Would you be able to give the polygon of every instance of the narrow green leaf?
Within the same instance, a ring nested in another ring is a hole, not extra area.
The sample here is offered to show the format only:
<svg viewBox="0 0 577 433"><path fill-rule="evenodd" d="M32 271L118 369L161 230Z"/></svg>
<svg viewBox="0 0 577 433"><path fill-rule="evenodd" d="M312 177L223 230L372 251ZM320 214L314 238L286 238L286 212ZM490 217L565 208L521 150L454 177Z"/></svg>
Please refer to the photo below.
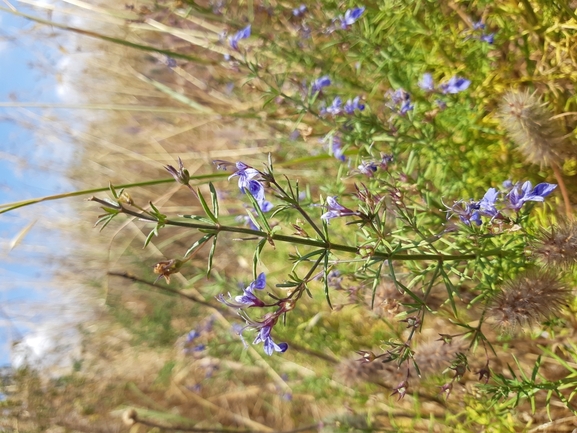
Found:
<svg viewBox="0 0 577 433"><path fill-rule="evenodd" d="M207 234L195 242L186 252L184 256L184 258L186 258L191 254L214 236L216 235L212 234Z"/></svg>
<svg viewBox="0 0 577 433"><path fill-rule="evenodd" d="M432 312L432 310L416 295L409 289L404 285L397 280L392 260L387 260L389 266L390 274L396 287L399 291L408 295L420 306L424 306L428 311Z"/></svg>
<svg viewBox="0 0 577 433"><path fill-rule="evenodd" d="M199 189L197 191L199 200L203 209L208 217L215 223L218 223L217 219L208 206L208 205Z"/></svg>
<svg viewBox="0 0 577 433"><path fill-rule="evenodd" d="M215 188L212 182L209 182L209 187L211 195L212 200L212 204L215 217L218 219L219 215L219 206L217 193Z"/></svg>
<svg viewBox="0 0 577 433"><path fill-rule="evenodd" d="M450 278L443 267L441 267L440 270L448 295L449 301L451 305L455 317L458 317L458 314L454 298L455 289L451 281L450 282Z"/></svg>
<svg viewBox="0 0 577 433"><path fill-rule="evenodd" d="M326 250L322 249L318 250L316 250L299 257L296 261L297 263L300 262L304 261L310 258L315 256L326 252Z"/></svg>
<svg viewBox="0 0 577 433"><path fill-rule="evenodd" d="M333 309L333 307L330 299L328 275L329 275L329 255L327 250L324 250L324 290L326 299L328 304L331 309Z"/></svg>
<svg viewBox="0 0 577 433"><path fill-rule="evenodd" d="M209 278L211 273L213 261L214 254L216 249L217 240L217 236L215 235L213 239L213 243L209 253L208 260L207 274L206 274L208 279Z"/></svg>
<svg viewBox="0 0 577 433"><path fill-rule="evenodd" d="M188 219L191 219L213 225L215 223L209 219L206 218L201 216L191 215L179 215L180 217Z"/></svg>
<svg viewBox="0 0 577 433"><path fill-rule="evenodd" d="M531 378L532 381L535 382L538 372L539 369L541 365L541 355L539 355L535 363L535 365L532 371Z"/></svg>
<svg viewBox="0 0 577 433"><path fill-rule="evenodd" d="M546 400L545 398L545 403L547 414L549 419L552 420L550 411L550 407L551 399L553 392L553 390L549 390L547 393Z"/></svg>
<svg viewBox="0 0 577 433"><path fill-rule="evenodd" d="M381 274L382 268L384 264L384 261L381 261L375 274L375 278L373 280L372 288L371 305L371 309L373 309L376 295L376 291L379 284L381 280Z"/></svg>
<svg viewBox="0 0 577 433"><path fill-rule="evenodd" d="M95 226L98 226L100 224L104 224L100 227L99 231L102 231L112 220L114 218L118 215L116 214L112 214L110 215L106 215L102 217L99 218L95 224Z"/></svg>
<svg viewBox="0 0 577 433"><path fill-rule="evenodd" d="M158 235L157 230L157 225L155 228L150 231L146 238L144 243L144 247L147 247L153 237Z"/></svg>
<svg viewBox="0 0 577 433"><path fill-rule="evenodd" d="M256 271L257 269L257 264L259 263L260 259L260 255L267 241L265 237L258 242L258 243L253 256L253 274L255 281L257 277L257 275Z"/></svg>
<svg viewBox="0 0 577 433"><path fill-rule="evenodd" d="M259 223L256 225L258 226L265 229L266 232L269 233L271 232L271 228L269 224L267 219L262 211L255 198L249 193L245 194L247 195L251 203L259 218L258 219Z"/></svg>

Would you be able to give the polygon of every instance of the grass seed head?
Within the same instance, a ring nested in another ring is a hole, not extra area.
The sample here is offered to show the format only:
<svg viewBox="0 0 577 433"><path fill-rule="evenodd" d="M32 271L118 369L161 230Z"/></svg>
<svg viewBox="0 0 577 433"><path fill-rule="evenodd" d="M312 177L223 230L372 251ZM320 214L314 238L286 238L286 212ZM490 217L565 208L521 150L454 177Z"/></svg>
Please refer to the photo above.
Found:
<svg viewBox="0 0 577 433"><path fill-rule="evenodd" d="M488 314L498 325L508 332L513 332L526 325L533 325L547 319L552 315L557 314L568 300L570 291L557 275L549 271L532 270L523 273L504 285L500 293L495 297L489 310Z"/></svg>
<svg viewBox="0 0 577 433"><path fill-rule="evenodd" d="M567 269L572 267L577 264L577 222L574 220L568 220L548 229L543 229L538 236L538 240L533 245L533 252L543 263L553 268L558 268Z"/></svg>
<svg viewBox="0 0 577 433"><path fill-rule="evenodd" d="M544 167L559 163L562 158L560 131L550 119L552 114L541 100L534 93L513 91L509 91L504 96L499 111L499 117L510 138L516 145L518 149L528 162Z"/></svg>

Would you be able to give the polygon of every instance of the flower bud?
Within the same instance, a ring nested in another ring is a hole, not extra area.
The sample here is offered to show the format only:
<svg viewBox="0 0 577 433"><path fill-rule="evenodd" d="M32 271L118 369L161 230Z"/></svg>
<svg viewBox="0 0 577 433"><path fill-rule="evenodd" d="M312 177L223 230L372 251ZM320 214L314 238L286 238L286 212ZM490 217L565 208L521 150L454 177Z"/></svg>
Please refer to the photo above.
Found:
<svg viewBox="0 0 577 433"><path fill-rule="evenodd" d="M179 166L178 170L170 165L163 167L172 175L176 182L180 183L183 185L189 185L190 179L190 175L187 169L185 169L182 161L180 156L178 160L179 162Z"/></svg>

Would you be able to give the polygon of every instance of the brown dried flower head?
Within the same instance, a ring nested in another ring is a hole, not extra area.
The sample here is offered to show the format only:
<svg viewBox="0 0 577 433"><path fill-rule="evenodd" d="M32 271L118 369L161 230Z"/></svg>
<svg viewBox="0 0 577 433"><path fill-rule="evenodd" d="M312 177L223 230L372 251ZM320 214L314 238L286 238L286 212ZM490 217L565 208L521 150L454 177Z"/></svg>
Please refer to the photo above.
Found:
<svg viewBox="0 0 577 433"><path fill-rule="evenodd" d="M533 252L538 258L548 266L566 269L571 267L577 264L577 222L574 220L566 220L558 225L547 229L543 229L538 236L538 240L533 245Z"/></svg>
<svg viewBox="0 0 577 433"><path fill-rule="evenodd" d="M561 133L555 122L551 121L552 113L535 93L510 91L504 95L499 111L499 117L510 138L516 145L527 161L542 166L551 166L560 162L562 152L560 148L562 144Z"/></svg>
<svg viewBox="0 0 577 433"><path fill-rule="evenodd" d="M571 292L558 276L549 271L530 270L522 274L505 284L501 292L495 298L488 312L489 316L493 318L498 325L511 332L525 325L531 325L538 323L559 312L563 306L568 300Z"/></svg>
<svg viewBox="0 0 577 433"><path fill-rule="evenodd" d="M172 259L159 262L154 266L153 271L155 274L159 275L155 282L156 283L161 277L165 278L167 284L170 283L170 275L180 272L180 270L184 262L180 260L176 259Z"/></svg>

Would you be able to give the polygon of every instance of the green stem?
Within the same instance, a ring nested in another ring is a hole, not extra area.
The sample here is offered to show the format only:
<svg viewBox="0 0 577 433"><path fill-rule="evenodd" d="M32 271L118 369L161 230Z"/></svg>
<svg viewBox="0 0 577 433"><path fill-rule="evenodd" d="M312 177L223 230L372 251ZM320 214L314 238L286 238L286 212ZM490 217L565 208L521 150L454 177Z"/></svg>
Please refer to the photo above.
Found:
<svg viewBox="0 0 577 433"><path fill-rule="evenodd" d="M195 229L210 233L217 233L224 232L237 233L259 238L266 238L276 241L315 247L333 251L340 251L354 254L358 254L358 247L331 243L323 240L307 239L299 237L276 234L269 234L265 232L246 228L220 225L212 225L193 222L166 220L166 225L170 225ZM473 260L480 257L497 256L505 254L500 248L474 254L420 254L390 253L376 252L372 254L371 259L410 261L422 261L426 260L437 261L460 261ZM136 212L134 216L156 222L157 221L144 217ZM129 211L125 210L125 213L133 214Z"/></svg>
<svg viewBox="0 0 577 433"><path fill-rule="evenodd" d="M4 204L0 204L0 214L2 214L16 209L41 202L61 199L97 193L100 192L109 191L110 187L103 187L76 191L53 195L16 202ZM115 188L120 189L125 189L130 188L156 185L174 182L174 178L168 178L128 184L115 185ZM205 180L213 178L221 178L226 176L228 174L215 173L213 174L194 176L189 177L192 180Z"/></svg>

